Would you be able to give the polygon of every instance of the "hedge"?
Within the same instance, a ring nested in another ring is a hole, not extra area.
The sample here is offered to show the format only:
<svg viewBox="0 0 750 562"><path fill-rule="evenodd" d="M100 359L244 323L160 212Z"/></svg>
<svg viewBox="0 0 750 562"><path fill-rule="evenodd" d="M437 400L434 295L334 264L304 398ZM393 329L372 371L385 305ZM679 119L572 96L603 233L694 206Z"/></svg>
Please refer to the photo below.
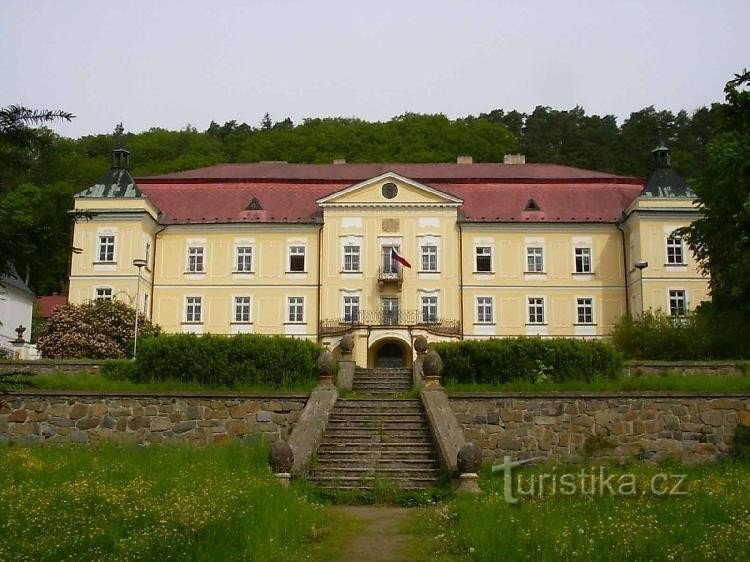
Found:
<svg viewBox="0 0 750 562"><path fill-rule="evenodd" d="M568 380L583 380L590 381L600 378L616 378L621 375L623 366L621 356L610 343L595 340L547 339L532 337L520 337L504 339L470 340L452 343L433 344L432 348L441 356L444 364L444 375L447 383L501 384L514 381L545 382L562 382Z"/></svg>
<svg viewBox="0 0 750 562"><path fill-rule="evenodd" d="M223 336L184 334L176 334L147 338L139 341L137 358L134 363L134 368L126 370L126 377L136 382L151 382L169 380L206 385L233 387L237 385L246 385L276 388L286 388L305 384L316 379L315 362L323 348L309 341L278 336L249 335ZM108 375L117 376L114 372Z"/></svg>

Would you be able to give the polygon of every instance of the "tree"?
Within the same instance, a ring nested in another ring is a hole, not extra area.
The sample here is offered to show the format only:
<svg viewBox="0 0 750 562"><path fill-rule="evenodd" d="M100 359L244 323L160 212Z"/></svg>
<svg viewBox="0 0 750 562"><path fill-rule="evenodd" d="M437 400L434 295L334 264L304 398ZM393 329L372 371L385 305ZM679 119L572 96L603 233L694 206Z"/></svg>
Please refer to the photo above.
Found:
<svg viewBox="0 0 750 562"><path fill-rule="evenodd" d="M41 328L36 345L44 357L53 359L82 358L102 359L126 357L132 355L135 316L136 311L126 304L118 301L100 300L77 305L69 303L56 308L46 325ZM139 311L139 336L158 335L161 329L153 324Z"/></svg>
<svg viewBox="0 0 750 562"><path fill-rule="evenodd" d="M727 83L725 88L726 100L723 123L720 131L707 146L706 165L695 187L696 194L703 216L683 231L692 250L698 259L704 271L711 275L710 286L713 306L705 307L721 315L724 323L732 317L742 329L744 334L748 334L747 324L750 320L750 90L750 72L746 70Z"/></svg>

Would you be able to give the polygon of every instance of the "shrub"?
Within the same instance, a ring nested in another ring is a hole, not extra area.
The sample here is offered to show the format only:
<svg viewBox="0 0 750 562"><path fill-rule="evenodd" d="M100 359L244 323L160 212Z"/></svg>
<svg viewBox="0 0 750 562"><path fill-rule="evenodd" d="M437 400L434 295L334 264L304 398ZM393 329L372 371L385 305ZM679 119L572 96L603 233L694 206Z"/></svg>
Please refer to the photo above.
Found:
<svg viewBox="0 0 750 562"><path fill-rule="evenodd" d="M149 382L168 380L232 387L238 384L282 388L304 384L316 380L315 361L322 350L320 346L309 341L278 336L249 335L225 336L177 334L144 339L139 345L135 371L130 376L137 382Z"/></svg>
<svg viewBox="0 0 750 562"><path fill-rule="evenodd" d="M669 360L705 360L727 358L740 358L746 356L750 351L746 327L734 324L710 311L710 307L702 307L698 312L683 318L676 319L659 312L648 311L638 318L624 316L615 324L612 334L612 341L616 348L628 359Z"/></svg>
<svg viewBox="0 0 750 562"><path fill-rule="evenodd" d="M83 358L99 359L122 358L132 355L135 314L135 310L126 304L116 301L98 300L78 305L69 303L57 307L46 325L41 327L37 342L37 347L44 357L54 359ZM139 311L139 337L159 334L160 328L149 321Z"/></svg>
<svg viewBox="0 0 750 562"><path fill-rule="evenodd" d="M619 353L608 342L570 339L547 339L521 337L505 339L473 340L451 343L443 343L432 345L443 359L446 382L453 383L498 384L521 380L533 382L562 382L568 380L593 380L599 378L617 378L622 372L622 361Z"/></svg>

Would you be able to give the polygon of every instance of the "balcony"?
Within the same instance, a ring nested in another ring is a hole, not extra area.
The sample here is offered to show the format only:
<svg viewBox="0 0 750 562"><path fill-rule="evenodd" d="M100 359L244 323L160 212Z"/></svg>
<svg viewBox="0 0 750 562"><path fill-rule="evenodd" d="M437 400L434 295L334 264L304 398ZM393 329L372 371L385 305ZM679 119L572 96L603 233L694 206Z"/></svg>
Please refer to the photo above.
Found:
<svg viewBox="0 0 750 562"><path fill-rule="evenodd" d="M406 311L394 310L371 310L369 311L361 311L356 315L348 316L337 319L327 319L320 322L320 335L327 335L344 333L350 330L365 327L384 327L389 326L406 328L417 327L438 335L459 336L461 332L461 321L438 318L428 322L424 321L421 311L417 310Z"/></svg>
<svg viewBox="0 0 750 562"><path fill-rule="evenodd" d="M378 284L380 289L384 289L387 284L393 283L396 284L398 289L400 290L403 283L403 269L399 266L392 265L386 268L380 267L378 271Z"/></svg>

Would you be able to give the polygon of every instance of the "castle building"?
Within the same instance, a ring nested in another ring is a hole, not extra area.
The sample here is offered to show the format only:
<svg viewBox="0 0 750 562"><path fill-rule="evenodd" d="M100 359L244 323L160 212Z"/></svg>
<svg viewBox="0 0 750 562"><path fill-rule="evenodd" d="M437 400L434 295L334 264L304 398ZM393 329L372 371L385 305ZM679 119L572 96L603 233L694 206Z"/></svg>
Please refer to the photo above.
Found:
<svg viewBox="0 0 750 562"><path fill-rule="evenodd" d="M523 155L507 155L504 163L473 163L470 157L459 157L455 164L291 164L283 162L220 165L134 180L129 171L129 152L121 145L113 151L111 168L101 182L75 196L75 225L69 295L74 304L94 299L118 299L136 306L167 332L275 334L315 339L335 350L343 333L355 334L355 359L360 366L410 366L415 336L424 335L431 341L518 336L605 338L620 315L656 309L681 317L707 297L708 284L677 230L699 216L692 191L671 167L669 150L661 145L654 152L656 170L648 181L558 165L525 163Z"/></svg>

